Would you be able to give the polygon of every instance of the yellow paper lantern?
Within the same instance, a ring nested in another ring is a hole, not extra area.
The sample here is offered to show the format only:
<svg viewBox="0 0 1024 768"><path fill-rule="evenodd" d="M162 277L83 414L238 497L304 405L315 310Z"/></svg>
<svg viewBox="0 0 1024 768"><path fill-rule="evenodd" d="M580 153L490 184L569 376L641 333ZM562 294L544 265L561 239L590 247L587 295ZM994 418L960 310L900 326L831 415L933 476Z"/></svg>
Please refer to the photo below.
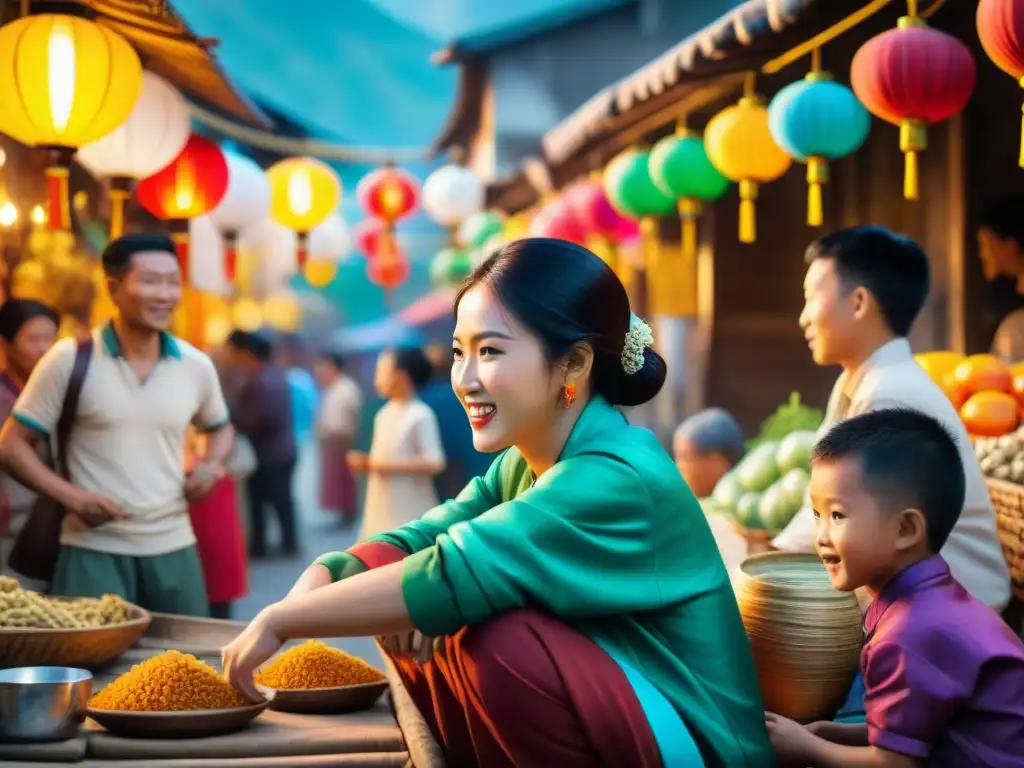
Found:
<svg viewBox="0 0 1024 768"><path fill-rule="evenodd" d="M301 325L301 307L295 296L286 290L282 290L267 298L263 303L261 309L264 322L271 328L279 331L290 332L298 330Z"/></svg>
<svg viewBox="0 0 1024 768"><path fill-rule="evenodd" d="M249 297L241 297L234 302L231 312L233 324L241 330L250 331L255 331L259 329L263 322L263 316L259 304L253 299Z"/></svg>
<svg viewBox="0 0 1024 768"><path fill-rule="evenodd" d="M271 188L271 218L280 224L296 232L299 238L297 255L299 269L303 268L306 260L308 235L313 229L327 218L340 204L342 189L338 176L329 166L315 159L306 157L295 157L279 161L265 172Z"/></svg>
<svg viewBox="0 0 1024 768"><path fill-rule="evenodd" d="M71 157L77 148L103 137L119 126L130 114L141 92L142 74L140 59L130 44L120 35L106 27L83 18L61 14L40 14L20 18L0 28L0 130L25 144L47 148L52 154L47 172L50 205L49 222L53 229L67 229L70 225L68 182Z"/></svg>
<svg viewBox="0 0 1024 768"><path fill-rule="evenodd" d="M748 87L748 91L739 102L718 113L707 125L704 136L705 146L710 160L720 173L739 184L740 203L739 238L742 243L753 243L756 239L756 216L755 205L759 185L774 181L783 175L792 164L792 159L775 143L770 131L767 107L762 99L752 92L752 87Z"/></svg>
<svg viewBox="0 0 1024 768"><path fill-rule="evenodd" d="M329 261L319 259L315 259L306 263L304 271L304 275L306 280L312 287L321 288L326 286L332 282L337 274L337 265Z"/></svg>

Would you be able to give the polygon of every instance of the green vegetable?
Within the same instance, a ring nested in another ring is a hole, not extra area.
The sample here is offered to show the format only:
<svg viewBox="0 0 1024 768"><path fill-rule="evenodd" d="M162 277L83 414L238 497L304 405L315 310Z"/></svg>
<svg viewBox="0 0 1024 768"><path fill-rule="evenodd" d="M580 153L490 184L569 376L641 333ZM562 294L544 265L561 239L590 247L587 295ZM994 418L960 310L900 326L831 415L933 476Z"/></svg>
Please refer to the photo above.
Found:
<svg viewBox="0 0 1024 768"><path fill-rule="evenodd" d="M720 479L712 493L712 499L718 507L731 513L734 513L737 505L744 491L737 478L735 472L729 472Z"/></svg>
<svg viewBox="0 0 1024 768"><path fill-rule="evenodd" d="M750 492L743 495L740 499L736 507L736 521L745 528L756 529L765 528L759 513L759 507L761 498L761 494L754 492Z"/></svg>
<svg viewBox="0 0 1024 768"><path fill-rule="evenodd" d="M799 508L799 501L795 505L780 481L773 485L761 495L758 511L760 520L764 528L771 531L778 531L784 528L792 519Z"/></svg>
<svg viewBox="0 0 1024 768"><path fill-rule="evenodd" d="M755 448L745 455L736 469L736 477L745 491L762 493L781 476L775 457L778 446L776 442L765 442Z"/></svg>
<svg viewBox="0 0 1024 768"><path fill-rule="evenodd" d="M820 409L808 407L802 404L800 394L794 390L790 395L789 401L781 405L761 424L759 435L750 441L746 447L750 450L767 441L779 441L791 433L799 430L816 431L822 424L824 417L824 412Z"/></svg>
<svg viewBox="0 0 1024 768"><path fill-rule="evenodd" d="M804 502L810 480L810 475L804 468L795 468L788 471L776 485L781 489L794 507L795 510L800 508Z"/></svg>
<svg viewBox="0 0 1024 768"><path fill-rule="evenodd" d="M784 474L796 468L804 469L809 468L810 455L816 440L816 433L809 430L797 430L789 434L781 440L776 456L776 460L780 470Z"/></svg>

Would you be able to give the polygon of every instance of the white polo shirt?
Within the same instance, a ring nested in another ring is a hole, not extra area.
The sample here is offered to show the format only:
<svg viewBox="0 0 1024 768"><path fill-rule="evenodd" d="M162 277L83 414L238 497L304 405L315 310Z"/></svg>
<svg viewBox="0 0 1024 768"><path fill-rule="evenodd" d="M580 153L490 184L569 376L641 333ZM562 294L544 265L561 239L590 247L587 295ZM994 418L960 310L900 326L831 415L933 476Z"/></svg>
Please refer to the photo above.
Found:
<svg viewBox="0 0 1024 768"><path fill-rule="evenodd" d="M129 517L91 529L70 515L65 519L60 543L117 555L150 556L174 552L195 543L184 495L184 451L186 434L190 425L209 432L227 423L229 415L214 365L207 355L181 339L163 333L161 340L161 358L143 381L124 357L112 324L93 330L94 347L67 447L70 479L77 486L105 495L127 512ZM55 433L78 347L73 339L62 339L39 362L13 409L12 418L48 437Z"/></svg>
<svg viewBox="0 0 1024 768"><path fill-rule="evenodd" d="M916 362L907 338L897 338L879 347L852 376L841 374L833 389L819 437L838 421L868 412L888 408L906 408L915 410L936 419L956 438L965 473L966 485L965 503L960 517L940 553L948 563L954 576L970 594L1000 613L1010 600L1010 574L997 532L996 520L987 487L966 428L949 399ZM774 540L774 546L780 550L813 552L815 524L808 500L791 522Z"/></svg>

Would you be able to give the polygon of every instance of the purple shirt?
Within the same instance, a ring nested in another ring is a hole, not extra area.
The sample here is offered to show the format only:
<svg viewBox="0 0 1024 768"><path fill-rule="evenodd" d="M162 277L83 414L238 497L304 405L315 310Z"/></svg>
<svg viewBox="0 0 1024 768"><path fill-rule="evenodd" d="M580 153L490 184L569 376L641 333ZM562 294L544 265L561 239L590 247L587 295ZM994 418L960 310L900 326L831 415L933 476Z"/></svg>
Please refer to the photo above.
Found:
<svg viewBox="0 0 1024 768"><path fill-rule="evenodd" d="M1024 762L1024 646L997 614L970 595L951 575L948 564L937 554L900 571L885 587L865 615L866 638L861 660L865 689L864 701L870 745L928 762L929 766L956 768L1019 768Z"/></svg>
<svg viewBox="0 0 1024 768"><path fill-rule="evenodd" d="M259 373L251 378L242 386L237 402L231 409L233 421L237 430L250 440L259 465L278 465L296 460L296 447L292 421L291 389L284 371L274 365L266 365Z"/></svg>

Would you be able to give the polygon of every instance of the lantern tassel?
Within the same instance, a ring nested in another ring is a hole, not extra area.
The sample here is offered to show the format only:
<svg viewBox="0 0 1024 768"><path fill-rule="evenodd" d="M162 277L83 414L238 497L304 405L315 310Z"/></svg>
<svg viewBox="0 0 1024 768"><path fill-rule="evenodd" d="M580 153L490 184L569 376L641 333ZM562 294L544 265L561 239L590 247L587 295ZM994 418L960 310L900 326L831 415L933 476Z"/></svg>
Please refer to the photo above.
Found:
<svg viewBox="0 0 1024 768"><path fill-rule="evenodd" d="M808 161L807 171L808 197L807 224L812 227L817 227L823 225L823 185L829 181L829 168L827 163L823 158L811 157Z"/></svg>
<svg viewBox="0 0 1024 768"><path fill-rule="evenodd" d="M117 189L111 189L109 193L109 198L111 209L109 231L109 237L111 241L122 236L125 230L125 208L129 193L125 191Z"/></svg>
<svg viewBox="0 0 1024 768"><path fill-rule="evenodd" d="M739 239L741 243L750 244L756 242L757 235L756 218L756 202L758 191L758 186L756 182L745 180L740 182L739 189L740 198L739 221Z"/></svg>
<svg viewBox="0 0 1024 768"><path fill-rule="evenodd" d="M224 274L226 279L232 282L235 280L237 272L237 243L238 233L234 231L228 231L224 233L225 246L224 257Z"/></svg>
<svg viewBox="0 0 1024 768"><path fill-rule="evenodd" d="M651 269L657 262L660 251L657 233L657 222L654 217L648 216L642 219L640 225L644 256L644 265L646 269Z"/></svg>
<svg viewBox="0 0 1024 768"><path fill-rule="evenodd" d="M684 256L693 256L697 250L697 220L701 213L701 201L690 198L684 198L679 201L677 206L681 222L681 251Z"/></svg>
<svg viewBox="0 0 1024 768"><path fill-rule="evenodd" d="M308 233L304 232L298 232L298 238L296 255L297 261L297 269L300 274L304 271L308 258Z"/></svg>
<svg viewBox="0 0 1024 768"><path fill-rule="evenodd" d="M188 231L172 231L172 240L175 244L176 254L179 264L182 276L183 283L188 284L190 277L189 261L190 255L190 245Z"/></svg>
<svg viewBox="0 0 1024 768"><path fill-rule="evenodd" d="M919 120L910 119L903 121L900 125L900 148L905 154L904 197L908 200L919 200L919 177L918 154L927 148L927 134L925 124Z"/></svg>
<svg viewBox="0 0 1024 768"><path fill-rule="evenodd" d="M47 184L48 208L48 222L50 230L69 230L71 226L69 198L69 180L70 172L68 168L61 166L49 166L45 173Z"/></svg>
<svg viewBox="0 0 1024 768"><path fill-rule="evenodd" d="M905 153L904 199L915 201L919 199L919 176L918 155L916 151L911 150Z"/></svg>
<svg viewBox="0 0 1024 768"><path fill-rule="evenodd" d="M1022 122L1021 141L1019 161L1019 166L1024 168L1024 115L1022 115ZM1022 112L1024 112L1024 107L1022 107ZM1022 83L1024 83L1024 79L1022 79Z"/></svg>

